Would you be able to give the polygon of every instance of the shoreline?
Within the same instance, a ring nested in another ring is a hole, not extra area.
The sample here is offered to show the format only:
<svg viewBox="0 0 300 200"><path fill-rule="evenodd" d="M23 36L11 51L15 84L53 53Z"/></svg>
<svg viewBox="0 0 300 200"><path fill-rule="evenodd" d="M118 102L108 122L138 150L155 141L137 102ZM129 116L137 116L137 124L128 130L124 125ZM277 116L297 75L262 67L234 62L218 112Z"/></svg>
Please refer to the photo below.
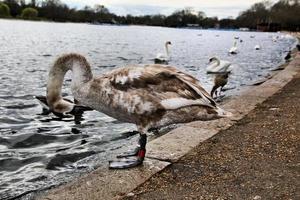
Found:
<svg viewBox="0 0 300 200"><path fill-rule="evenodd" d="M42 22L55 23L59 23L66 24L64 23L79 24L97 25L100 26L139 26L152 27L161 28L180 29L185 29L199 31L199 30L203 30L224 31L245 32L260 33L284 33L289 34L297 38L300 38L299 34L300 34L299 32L291 32L284 30L277 32L265 31L267 32L256 30L243 31L238 28L234 29L227 28L229 29L223 28L200 28L182 27L178 27L158 26L149 25L137 24L113 24L105 23L99 24L88 22L83 22L65 21L63 22L50 20L44 19L29 19L15 18L9 17L11 18L0 18L0 20L10 20L15 21L34 22Z"/></svg>
<svg viewBox="0 0 300 200"><path fill-rule="evenodd" d="M185 124L156 139L148 143L148 150L144 166L128 170L108 170L107 168L101 167L90 173L83 175L79 178L71 182L53 189L44 193L39 193L36 199L96 199L100 197L107 199L116 199L124 196L157 173L178 160L192 150L196 146L220 132L227 129L235 124L256 107L256 105L261 103L274 94L292 80L294 76L300 71L300 67L296 64L300 57L298 52L291 62L282 70L272 72L272 77L257 86L247 86L244 91L221 104L224 109L233 112L235 117L231 119L221 119L213 121L205 122L198 121ZM299 39L299 33L296 33L296 37ZM239 111L233 109L239 107ZM248 104L248 107L243 106ZM188 134L182 134L183 132Z"/></svg>

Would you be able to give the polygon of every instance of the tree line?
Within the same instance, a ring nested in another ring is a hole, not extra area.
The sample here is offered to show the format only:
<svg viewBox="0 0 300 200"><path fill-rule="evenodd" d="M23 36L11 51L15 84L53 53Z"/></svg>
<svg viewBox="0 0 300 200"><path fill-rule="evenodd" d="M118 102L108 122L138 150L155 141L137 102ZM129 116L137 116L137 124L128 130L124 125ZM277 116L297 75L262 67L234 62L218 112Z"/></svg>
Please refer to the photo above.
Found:
<svg viewBox="0 0 300 200"><path fill-rule="evenodd" d="M191 7L176 11L169 16L161 15L154 15L134 16L130 15L124 16L119 16L110 12L107 8L102 5L96 5L93 7L86 6L83 8L78 10L70 7L58 0L32 0L28 2L24 0L4 0L0 2L0 17L20 17L33 19L57 21L58 22L77 22L104 23L126 25L130 24L141 25L175 27L198 26L204 28L232 28L247 27L251 29L256 29L257 24L262 23L278 23L283 29L297 31L300 27L300 0L280 0L276 3L272 3L269 1L264 1L253 5L248 9L240 13L237 18L218 19L217 17L207 17L204 12L195 12ZM25 13L23 11L27 9Z"/></svg>

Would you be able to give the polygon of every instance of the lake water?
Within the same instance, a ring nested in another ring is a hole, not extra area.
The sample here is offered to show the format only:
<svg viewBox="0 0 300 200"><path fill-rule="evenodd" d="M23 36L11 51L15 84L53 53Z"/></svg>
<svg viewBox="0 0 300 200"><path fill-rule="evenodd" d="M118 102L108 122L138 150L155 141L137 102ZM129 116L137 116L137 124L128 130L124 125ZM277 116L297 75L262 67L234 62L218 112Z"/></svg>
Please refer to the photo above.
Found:
<svg viewBox="0 0 300 200"><path fill-rule="evenodd" d="M123 150L127 150L135 144L138 136L129 132L135 130L135 126L119 122L99 112L87 112L80 123L75 123L72 119L60 121L52 115L40 115L42 108L32 96L37 95L45 95L47 75L50 66L59 55L70 52L75 52L86 56L93 67L94 74L101 74L116 68L129 64L135 64L152 63L157 53L164 52L164 43L168 40L172 42L171 51L171 64L197 77L206 89L210 90L212 86L212 77L206 74L205 69L209 58L216 55L235 64L234 70L230 77L229 87L235 88L225 93L229 96L243 90L243 86L251 84L269 75L271 71L284 62L285 52L295 45L296 40L276 33L237 32L231 31L199 30L136 26L104 26L84 24L36 22L5 20L0 20L0 186L0 199L11 199L38 190L66 182L79 175L100 166L107 166L108 160ZM233 45L234 37L238 37L244 41L238 43L239 53L235 55L228 55L229 48ZM70 82L69 73L65 83L64 95L71 95L69 88ZM259 52L253 49L257 43L263 48ZM279 37L278 42L273 42L272 37Z"/></svg>

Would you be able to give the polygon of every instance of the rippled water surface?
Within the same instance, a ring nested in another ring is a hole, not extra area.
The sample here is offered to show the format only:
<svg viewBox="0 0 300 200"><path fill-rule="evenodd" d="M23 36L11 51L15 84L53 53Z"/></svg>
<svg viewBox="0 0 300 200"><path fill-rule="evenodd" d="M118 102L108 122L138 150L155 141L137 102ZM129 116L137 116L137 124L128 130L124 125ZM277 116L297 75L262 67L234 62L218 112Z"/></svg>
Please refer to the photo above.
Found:
<svg viewBox="0 0 300 200"><path fill-rule="evenodd" d="M109 158L135 144L138 135L131 132L136 128L132 125L119 122L99 112L87 112L80 123L76 123L71 119L60 121L52 115L40 115L42 108L34 99L33 95L45 95L45 89L48 69L54 61L56 57L64 53L75 52L83 54L92 64L94 74L101 74L127 64L153 63L153 59L157 53L164 52L164 42L168 40L172 42L170 64L176 66L200 79L207 91L212 87L211 77L205 73L205 68L210 57L216 55L235 64L234 70L230 77L229 87L234 88L226 94L233 94L242 90L244 85L248 85L267 76L282 63L287 50L295 44L295 40L276 33L261 33L203 30L177 29L135 26L104 26L84 24L32 22L5 20L0 20L0 186L0 199L10 199L29 192L53 186L72 179L79 174L100 166L106 166ZM244 41L238 43L239 53L235 55L228 55L228 49L233 45L234 37L238 37ZM69 88L70 74L65 81L64 94L71 98ZM263 48L259 51L253 50L256 44L260 44ZM274 36L280 37L276 43L271 40Z"/></svg>

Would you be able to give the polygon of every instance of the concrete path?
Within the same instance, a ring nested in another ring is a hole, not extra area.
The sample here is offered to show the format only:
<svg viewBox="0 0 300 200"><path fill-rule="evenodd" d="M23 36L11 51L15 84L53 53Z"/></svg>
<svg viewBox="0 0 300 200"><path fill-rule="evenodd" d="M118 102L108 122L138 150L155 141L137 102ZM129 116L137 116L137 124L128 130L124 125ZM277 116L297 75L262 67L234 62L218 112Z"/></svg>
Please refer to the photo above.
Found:
<svg viewBox="0 0 300 200"><path fill-rule="evenodd" d="M179 199L235 199L242 200L251 199L255 200L262 199L300 199L300 74L299 74L281 90L259 105L244 118L228 129L220 132L216 135L202 143L177 162L167 167L167 168L127 195L126 199L170 199L174 200Z"/></svg>

